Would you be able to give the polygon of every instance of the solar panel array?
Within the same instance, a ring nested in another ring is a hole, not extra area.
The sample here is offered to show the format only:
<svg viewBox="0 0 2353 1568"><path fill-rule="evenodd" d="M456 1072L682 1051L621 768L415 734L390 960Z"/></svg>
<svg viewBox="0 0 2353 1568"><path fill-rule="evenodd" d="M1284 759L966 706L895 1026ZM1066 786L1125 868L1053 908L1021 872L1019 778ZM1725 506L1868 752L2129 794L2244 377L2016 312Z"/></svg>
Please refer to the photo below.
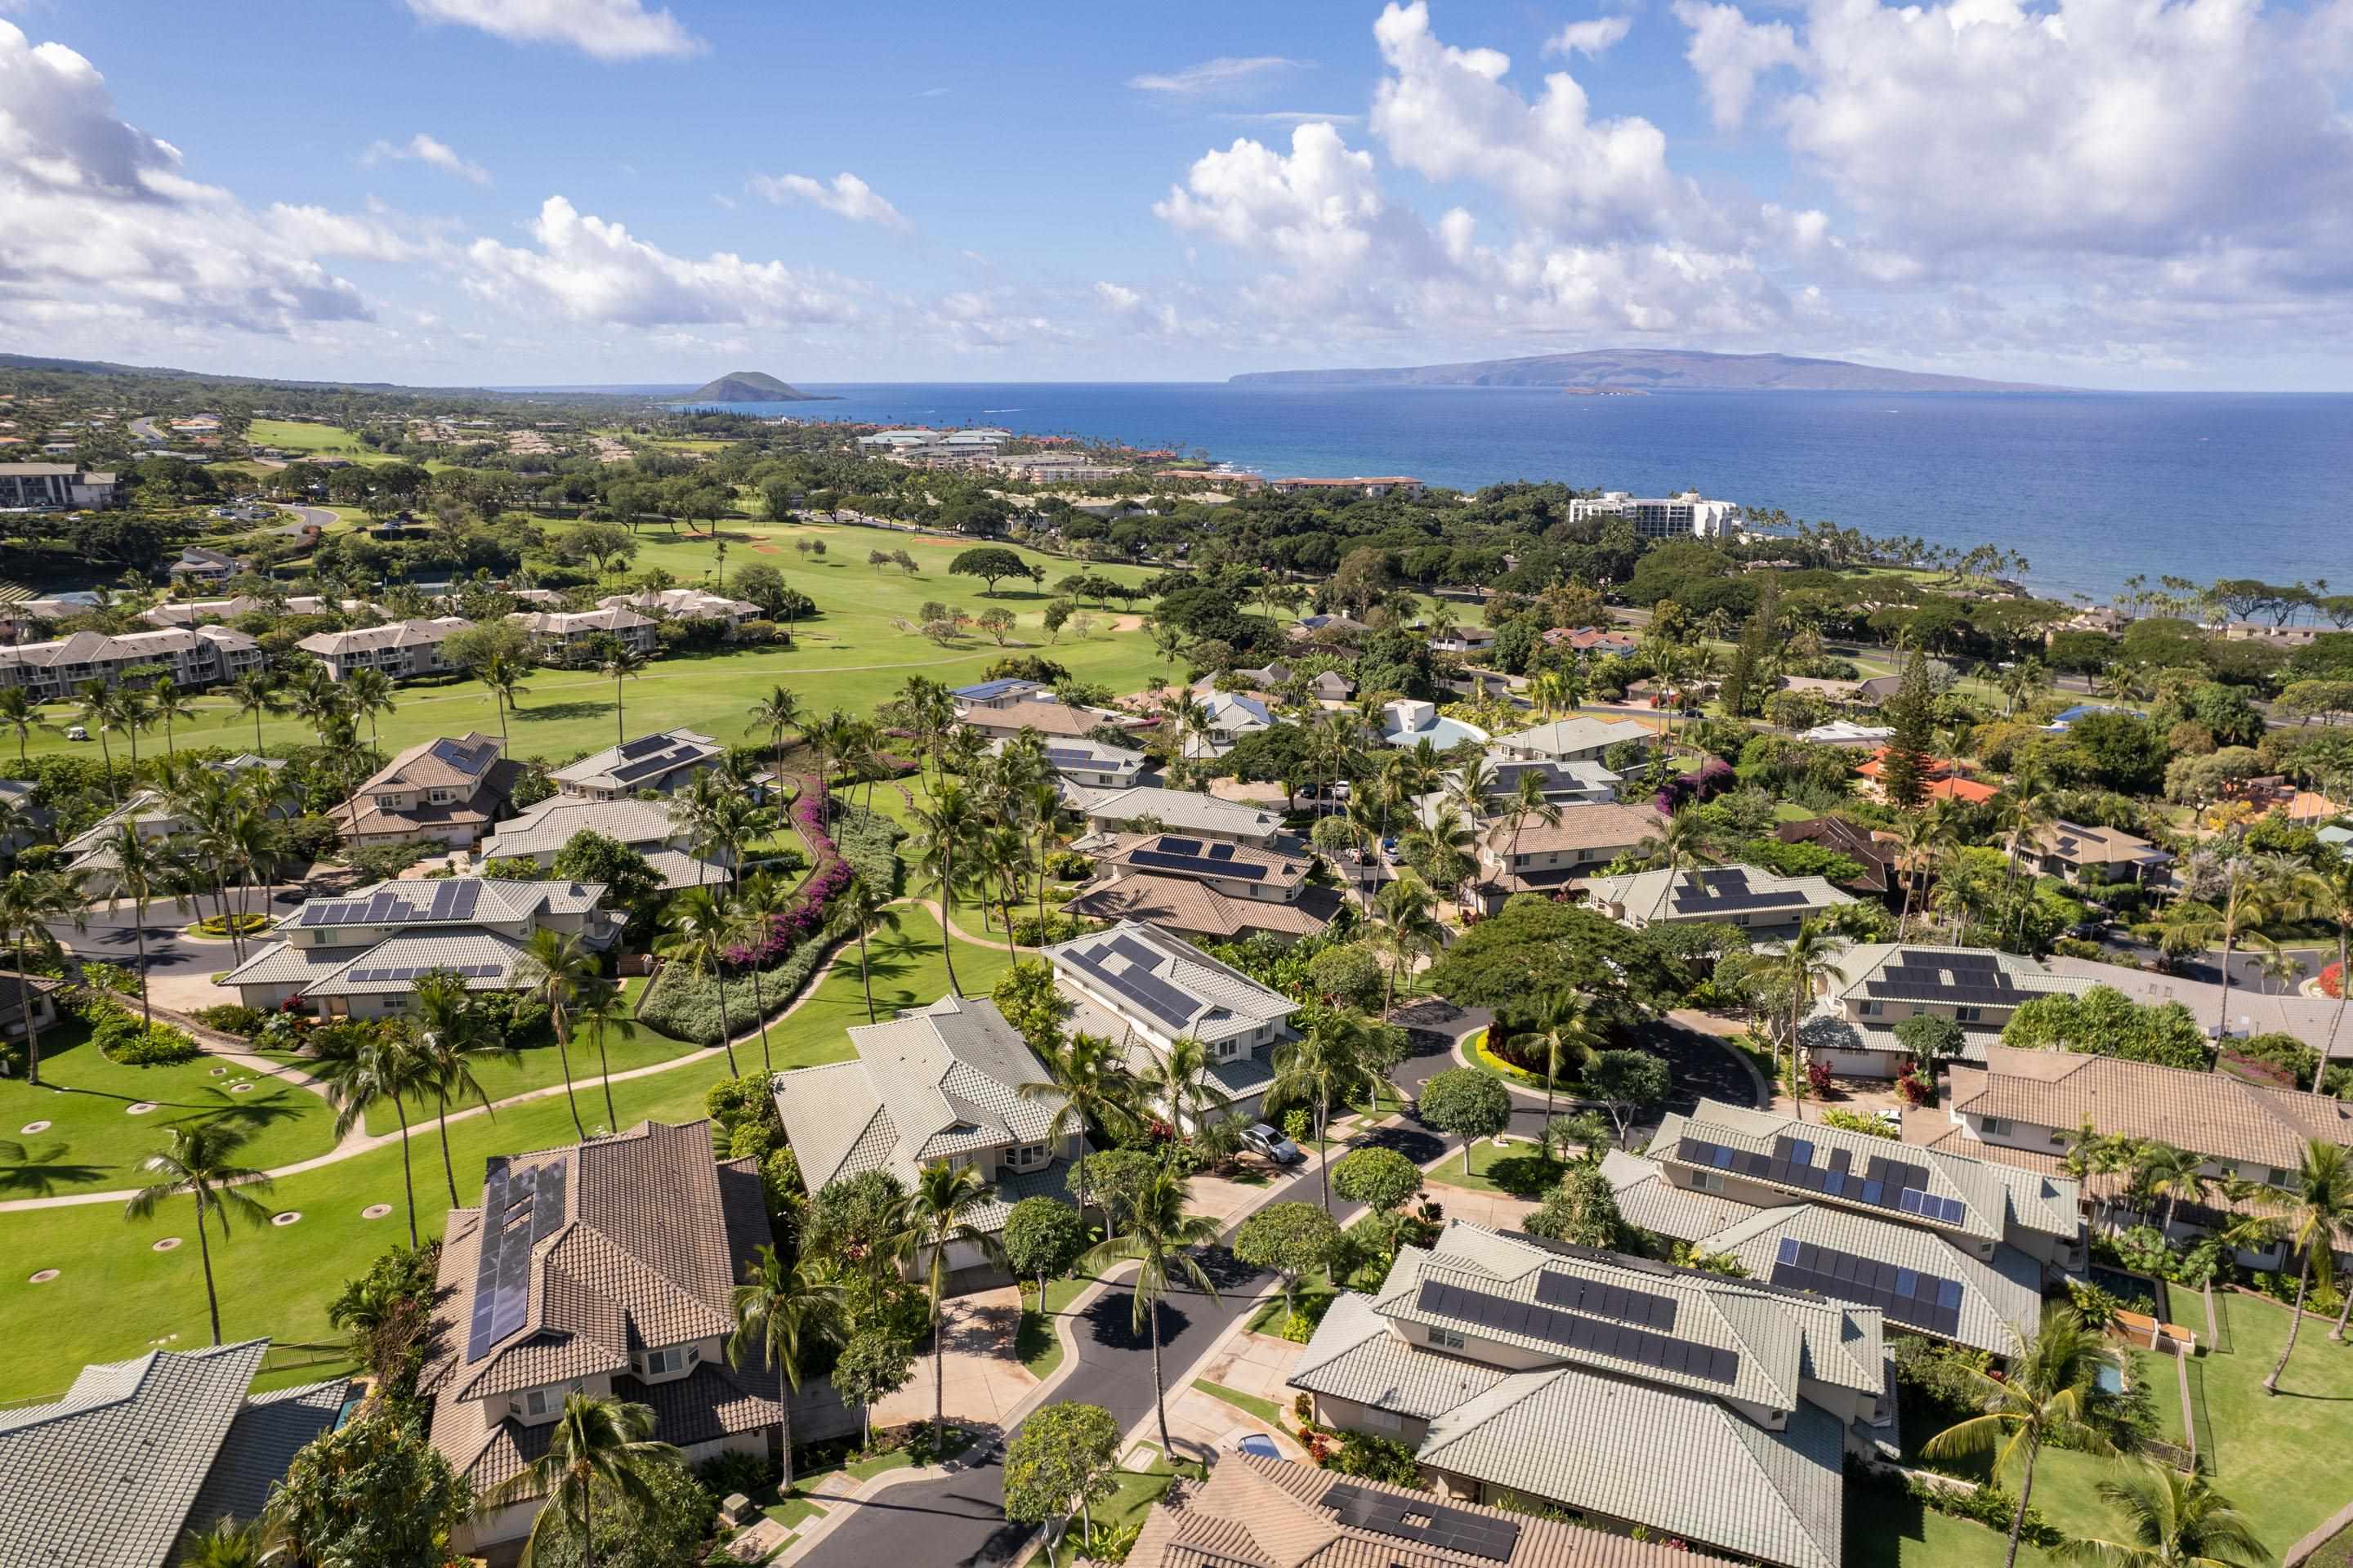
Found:
<svg viewBox="0 0 2353 1568"><path fill-rule="evenodd" d="M712 754L699 745L692 743L677 743L667 749L624 762L610 770L610 777L616 783L628 784L660 775Z"/></svg>
<svg viewBox="0 0 2353 1568"><path fill-rule="evenodd" d="M478 771L484 766L490 752L490 747L469 747L457 741L445 738L434 742L428 751L431 756L451 767L467 773Z"/></svg>
<svg viewBox="0 0 2353 1568"><path fill-rule="evenodd" d="M426 921L469 920L474 916L483 889L478 881L451 879L432 884L429 902L423 897L424 883L402 890L380 889L364 899L307 901L297 915L296 925L308 927L352 925L369 926Z"/></svg>
<svg viewBox="0 0 2353 1568"><path fill-rule="evenodd" d="M635 760L667 748L673 744L670 736L657 734L624 742L616 748L618 758L625 761Z"/></svg>
<svg viewBox="0 0 2353 1568"><path fill-rule="evenodd" d="M2028 998L1989 952L1926 952L1900 948L1863 988L1872 999L1935 1002L1975 1006L2017 1006Z"/></svg>
<svg viewBox="0 0 2353 1568"><path fill-rule="evenodd" d="M503 1161L493 1161L486 1178L480 1224L480 1238L468 1342L468 1362L480 1362L500 1343L522 1328L528 1317L530 1264L533 1246L562 1226L568 1164L561 1161L521 1171L511 1171Z"/></svg>
<svg viewBox="0 0 2353 1568"><path fill-rule="evenodd" d="M1678 1140L1676 1158L1683 1162L1913 1215L1937 1224L1960 1224L1968 1213L1965 1202L1929 1192L1930 1171L1924 1166L1872 1154L1860 1176L1852 1168L1852 1154L1844 1149L1831 1150L1827 1167L1812 1164L1815 1145L1810 1140L1783 1137L1776 1139L1772 1154L1737 1150L1688 1134Z"/></svg>
<svg viewBox="0 0 2353 1568"><path fill-rule="evenodd" d="M448 972L470 979L496 977L504 972L505 966L496 963L444 964L368 966L353 969L343 978L352 982L408 981L437 972Z"/></svg>
<svg viewBox="0 0 2353 1568"><path fill-rule="evenodd" d="M1152 846L1135 849L1125 858L1136 864L1207 875L1258 881L1267 876L1269 868L1261 864L1235 859L1235 846L1227 842L1205 844L1202 840L1162 835Z"/></svg>
<svg viewBox="0 0 2353 1568"><path fill-rule="evenodd" d="M1335 1510L1342 1526L1499 1563L1508 1563L1514 1554L1522 1527L1518 1522L1436 1502L1422 1495L1400 1495L1350 1482L1335 1482L1319 1500Z"/></svg>
<svg viewBox="0 0 2353 1568"><path fill-rule="evenodd" d="M1198 1005L1192 997L1149 971L1155 957L1128 938L1121 937L1107 950L1130 960L1128 969L1114 972L1099 956L1107 949L1098 948L1092 952L1074 948L1070 953L1071 961L1101 981L1107 989L1139 1008L1171 1031L1181 1032L1189 1026Z"/></svg>
<svg viewBox="0 0 2353 1568"><path fill-rule="evenodd" d="M1769 1282L1810 1291L1835 1299L1878 1308L1896 1323L1950 1339L1956 1337L1964 1290L1957 1281L1784 1236L1780 1242Z"/></svg>
<svg viewBox="0 0 2353 1568"><path fill-rule="evenodd" d="M1537 1340L1579 1353L1614 1359L1661 1372L1728 1384L1736 1379L1739 1359L1734 1351L1678 1339L1630 1322L1618 1322L1427 1279L1417 1295L1418 1311L1457 1319L1495 1331Z"/></svg>
<svg viewBox="0 0 2353 1568"><path fill-rule="evenodd" d="M1794 891L1767 891L1749 887L1746 872L1736 867L1698 873L1677 879L1669 901L1676 913L1691 913L1703 910L1714 914L1742 912L1759 909L1801 906L1807 903L1804 894Z"/></svg>
<svg viewBox="0 0 2353 1568"><path fill-rule="evenodd" d="M1538 1300L1553 1306L1659 1330L1672 1330L1675 1326L1679 1305L1675 1298L1573 1275L1547 1272L1539 1276L1535 1290Z"/></svg>

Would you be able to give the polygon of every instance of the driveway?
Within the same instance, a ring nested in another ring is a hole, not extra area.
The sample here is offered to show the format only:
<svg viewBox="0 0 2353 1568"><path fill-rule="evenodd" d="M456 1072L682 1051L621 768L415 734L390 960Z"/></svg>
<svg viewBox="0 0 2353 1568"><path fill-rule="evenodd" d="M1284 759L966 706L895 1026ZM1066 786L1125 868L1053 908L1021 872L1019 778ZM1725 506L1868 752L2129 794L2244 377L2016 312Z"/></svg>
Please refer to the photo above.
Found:
<svg viewBox="0 0 2353 1568"><path fill-rule="evenodd" d="M182 928L212 911L208 901L200 912L194 901L186 912L176 909L167 898L150 902L144 924L147 971L153 977L193 975L200 979L234 966L232 949L228 942L191 938L182 934ZM139 967L139 932L142 923L132 906L127 901L110 912L102 903L85 911L83 930L77 931L70 922L50 922L49 928L61 946L79 958L135 969ZM300 886L273 888L267 912L281 916L302 903L305 894ZM248 955L255 949L250 940L246 948Z"/></svg>

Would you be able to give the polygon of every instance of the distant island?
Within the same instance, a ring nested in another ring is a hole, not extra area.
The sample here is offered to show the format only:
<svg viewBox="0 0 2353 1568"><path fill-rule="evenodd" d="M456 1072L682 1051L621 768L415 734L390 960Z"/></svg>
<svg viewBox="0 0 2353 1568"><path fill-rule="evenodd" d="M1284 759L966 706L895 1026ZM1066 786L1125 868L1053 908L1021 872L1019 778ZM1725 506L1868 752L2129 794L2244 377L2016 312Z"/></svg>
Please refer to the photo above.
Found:
<svg viewBox="0 0 2353 1568"><path fill-rule="evenodd" d="M828 400L839 399L804 393L783 381L764 372L733 372L713 380L689 395L685 400L693 403L751 403Z"/></svg>
<svg viewBox="0 0 2353 1568"><path fill-rule="evenodd" d="M1582 392L1693 391L2056 391L2061 387L1896 370L1841 361L1777 355L1729 355L1698 351L1631 349L1589 351L1497 360L1392 368L1345 368L1244 373L1229 376L1229 384L1525 387Z"/></svg>

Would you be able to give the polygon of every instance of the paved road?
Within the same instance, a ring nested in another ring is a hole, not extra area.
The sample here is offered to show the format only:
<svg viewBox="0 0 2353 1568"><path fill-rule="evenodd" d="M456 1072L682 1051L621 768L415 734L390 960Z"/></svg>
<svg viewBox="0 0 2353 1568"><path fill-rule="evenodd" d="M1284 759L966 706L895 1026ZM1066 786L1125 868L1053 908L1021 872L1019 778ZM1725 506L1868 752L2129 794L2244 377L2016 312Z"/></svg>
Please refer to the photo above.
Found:
<svg viewBox="0 0 2353 1568"><path fill-rule="evenodd" d="M2289 994L2336 959L2334 945L2324 949L2298 946L2285 949L2298 960L2304 970L2295 982L2275 980L2264 973L2262 965L2265 953L2235 948L2231 958L2232 988L2270 995ZM2182 978L2219 985L2221 979L2221 954L2211 951L2176 960L2171 972ZM2117 953L2137 957L2146 967L2156 969L2160 956L2155 947L2113 937L2104 944Z"/></svg>
<svg viewBox="0 0 2353 1568"><path fill-rule="evenodd" d="M194 940L182 934L182 927L214 911L209 899L199 908L193 900L186 913L174 908L167 898L150 903L145 924L146 962L150 976L206 975L232 967L232 949L227 942ZM137 969L139 917L127 901L111 913L102 904L85 912L85 930L76 931L69 922L52 922L49 928L62 946L79 958ZM301 887L290 885L274 890L268 912L281 915L301 904L306 895ZM262 909L258 901L248 906Z"/></svg>
<svg viewBox="0 0 2353 1568"><path fill-rule="evenodd" d="M329 509L316 506L280 504L279 510L301 522L306 522L325 530L333 526L340 519Z"/></svg>

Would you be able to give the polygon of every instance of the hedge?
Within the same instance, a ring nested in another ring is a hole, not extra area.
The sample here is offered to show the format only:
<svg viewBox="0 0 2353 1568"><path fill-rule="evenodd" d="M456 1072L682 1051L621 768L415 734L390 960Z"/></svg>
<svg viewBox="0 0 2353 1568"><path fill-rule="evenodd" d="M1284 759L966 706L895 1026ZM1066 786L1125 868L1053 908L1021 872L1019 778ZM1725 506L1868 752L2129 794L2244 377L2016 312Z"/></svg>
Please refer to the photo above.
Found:
<svg viewBox="0 0 2353 1568"><path fill-rule="evenodd" d="M696 974L679 963L666 964L650 987L638 1012L638 1021L669 1036L705 1046L717 1046L723 1041L718 987L710 972ZM802 942L776 962L762 968L758 994L770 1016L790 1003L828 953L832 944L821 936ZM747 972L729 975L726 984L727 1022L738 1034L757 1026L759 1020L752 978Z"/></svg>

